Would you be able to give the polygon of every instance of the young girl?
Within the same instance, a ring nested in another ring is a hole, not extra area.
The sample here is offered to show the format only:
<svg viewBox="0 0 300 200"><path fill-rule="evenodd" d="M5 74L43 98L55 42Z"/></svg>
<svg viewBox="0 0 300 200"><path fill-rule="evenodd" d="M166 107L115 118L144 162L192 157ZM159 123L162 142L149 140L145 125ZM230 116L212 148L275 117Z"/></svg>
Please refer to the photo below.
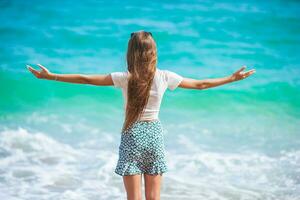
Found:
<svg viewBox="0 0 300 200"><path fill-rule="evenodd" d="M163 95L167 88L173 91L178 87L189 89L197 89L201 90L244 79L254 73L254 69L244 72L243 71L246 67L244 66L231 75L221 78L199 80L183 77L174 72L168 70L164 70L157 67L157 50L155 41L150 32L142 31L132 33L128 43L127 56L127 63L128 71L124 72L115 72L104 75L62 74L51 73L48 69L38 63L42 71L38 71L29 66L28 68L37 78L75 83L109 86L113 85L118 88L122 89L124 100L125 118L121 133L121 141L119 147L119 158L115 169L115 173L122 176L127 195L127 200L138 200L142 199L141 189L142 177L144 174L145 190L146 199L156 200L160 199L160 191L162 179L162 174L168 171L165 154L163 129L158 115Z"/></svg>

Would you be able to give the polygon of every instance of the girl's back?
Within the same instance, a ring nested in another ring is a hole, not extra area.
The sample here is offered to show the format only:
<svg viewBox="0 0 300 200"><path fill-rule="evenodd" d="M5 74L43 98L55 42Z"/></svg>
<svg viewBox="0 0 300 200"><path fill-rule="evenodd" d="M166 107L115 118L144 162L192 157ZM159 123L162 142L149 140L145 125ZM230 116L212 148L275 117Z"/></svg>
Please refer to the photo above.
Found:
<svg viewBox="0 0 300 200"><path fill-rule="evenodd" d="M183 77L179 75L178 74L168 70L162 70L158 68L156 68L156 70L154 78L151 86L149 99L144 112L141 116L140 121L147 120L153 120L158 119L159 112L161 103L164 93L168 87L171 91L175 90L180 83L183 79ZM123 89L122 90L122 91L124 99L124 109L126 108L127 102L127 94L128 78L129 72L127 71L125 72L115 72L111 73L112 78L115 87Z"/></svg>

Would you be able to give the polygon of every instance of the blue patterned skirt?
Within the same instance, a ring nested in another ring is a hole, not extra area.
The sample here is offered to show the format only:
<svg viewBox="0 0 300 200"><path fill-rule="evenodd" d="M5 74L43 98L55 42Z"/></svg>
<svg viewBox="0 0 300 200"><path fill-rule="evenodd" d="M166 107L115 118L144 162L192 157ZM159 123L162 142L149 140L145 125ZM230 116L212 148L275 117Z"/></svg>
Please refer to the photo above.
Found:
<svg viewBox="0 0 300 200"><path fill-rule="evenodd" d="M166 162L164 140L163 129L160 121L161 120L157 119L152 121L137 121L132 124L125 132L121 133L121 141L119 147L119 156L116 168L115 169L115 173L122 176L127 175L141 174L144 173L153 175L157 174L161 174L168 171Z"/></svg>

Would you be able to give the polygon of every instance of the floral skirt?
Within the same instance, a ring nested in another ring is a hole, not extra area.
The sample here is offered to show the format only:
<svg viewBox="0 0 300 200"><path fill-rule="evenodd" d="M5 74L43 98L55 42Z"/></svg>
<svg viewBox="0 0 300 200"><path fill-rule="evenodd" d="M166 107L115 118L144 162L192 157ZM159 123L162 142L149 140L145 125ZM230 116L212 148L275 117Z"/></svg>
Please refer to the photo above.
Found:
<svg viewBox="0 0 300 200"><path fill-rule="evenodd" d="M127 175L141 174L144 173L152 175L161 174L168 171L165 154L164 138L162 125L159 119L151 121L137 121L132 124L126 131L121 133L121 141L119 147L119 156L116 168L115 169L115 173L122 176Z"/></svg>

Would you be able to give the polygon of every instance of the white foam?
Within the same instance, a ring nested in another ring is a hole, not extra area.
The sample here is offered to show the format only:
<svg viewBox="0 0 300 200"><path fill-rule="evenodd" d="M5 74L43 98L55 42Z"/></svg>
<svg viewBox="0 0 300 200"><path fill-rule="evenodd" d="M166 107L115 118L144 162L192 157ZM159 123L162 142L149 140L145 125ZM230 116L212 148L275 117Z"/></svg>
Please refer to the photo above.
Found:
<svg viewBox="0 0 300 200"><path fill-rule="evenodd" d="M110 190L112 197L119 198L124 196L119 187L114 186L111 182L118 182L120 187L122 183L120 178L116 180L117 176L112 176L117 157L115 152L95 148L96 143L88 141L87 144L81 144L79 148L66 144L57 141L42 132L32 133L23 128L18 128L17 130L7 129L0 133L0 149L4 152L0 161L0 188L8 197L4 199L14 199L13 196L25 199L32 199L39 195L39 199L83 199L97 199L102 196L108 196ZM113 140L109 136L105 136L109 140Z"/></svg>
<svg viewBox="0 0 300 200"><path fill-rule="evenodd" d="M252 151L235 153L217 152L211 152L201 149L194 141L183 135L179 135L178 139L180 140L181 148L186 148L186 153L180 153L179 155L177 150L169 151L168 156L169 171L165 182L169 183L173 186L168 186L168 192L170 196L180 193L182 198L189 198L188 194L184 195L185 193L179 192L184 190L188 193L196 195L200 199L224 199L272 199L278 196L283 196L287 199L292 199L299 194L300 188L299 183L300 155L300 151L287 152L283 152L279 155L272 157L265 154Z"/></svg>
<svg viewBox="0 0 300 200"><path fill-rule="evenodd" d="M0 166L0 191L6 195L1 199L72 199L76 200L97 199L126 199L122 178L113 172L116 165L119 140L120 135L113 135L109 133L103 133L97 138L92 137L80 143L71 145L57 141L48 135L42 132L33 133L23 128L15 129L6 129L0 133L0 149L1 153ZM231 153L221 152L211 152L200 147L197 142L184 135L178 135L178 142L185 151L180 151L176 149L167 149L167 159L169 170L164 176L162 191L162 199L274 199L279 196L285 199L292 200L299 196L300 170L300 151L282 151L278 156L271 156L253 151Z"/></svg>

